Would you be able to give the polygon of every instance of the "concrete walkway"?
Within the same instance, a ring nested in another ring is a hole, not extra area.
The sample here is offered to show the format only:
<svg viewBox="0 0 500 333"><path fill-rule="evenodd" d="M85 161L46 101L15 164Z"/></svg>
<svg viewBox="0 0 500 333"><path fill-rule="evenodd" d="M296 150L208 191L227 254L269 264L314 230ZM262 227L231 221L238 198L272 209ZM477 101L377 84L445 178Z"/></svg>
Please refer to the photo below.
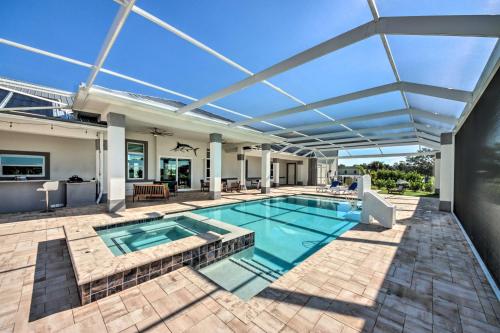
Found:
<svg viewBox="0 0 500 333"><path fill-rule="evenodd" d="M323 248L248 302L244 302L215 285L193 270L184 268L83 307L79 305L75 281L62 227L66 223L111 219L117 216L105 214L103 206L59 210L54 214L32 214L0 215L0 332L39 332L130 332L145 331L168 332L357 332L500 332L500 305L493 294L458 227L448 214L437 212L437 199L392 196L388 199L398 206L398 221L394 229L388 230L372 225L359 225ZM219 201L210 201L200 193L184 193L168 203L160 202L139 203L121 215L143 217L151 214L177 211L263 197L254 190L243 194L227 194ZM272 195L315 191L310 188L283 188L273 191Z"/></svg>

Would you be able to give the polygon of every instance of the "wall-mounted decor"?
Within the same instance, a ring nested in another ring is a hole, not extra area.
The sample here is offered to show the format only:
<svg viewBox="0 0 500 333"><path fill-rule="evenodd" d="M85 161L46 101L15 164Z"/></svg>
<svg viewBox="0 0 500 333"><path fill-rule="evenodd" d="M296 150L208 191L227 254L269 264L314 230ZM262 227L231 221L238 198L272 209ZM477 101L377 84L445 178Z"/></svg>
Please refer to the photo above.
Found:
<svg viewBox="0 0 500 333"><path fill-rule="evenodd" d="M194 148L191 146L187 144L182 144L184 143L177 142L177 143L176 147L171 150L173 151L188 152L192 151L193 152L196 157L197 155L197 150L200 148Z"/></svg>

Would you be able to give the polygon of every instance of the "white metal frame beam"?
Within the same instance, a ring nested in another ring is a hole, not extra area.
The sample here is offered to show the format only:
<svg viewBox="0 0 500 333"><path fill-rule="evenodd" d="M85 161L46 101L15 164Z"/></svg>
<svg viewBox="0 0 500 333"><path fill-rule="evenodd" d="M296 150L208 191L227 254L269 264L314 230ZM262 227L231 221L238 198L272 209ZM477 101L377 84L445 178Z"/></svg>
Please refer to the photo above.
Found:
<svg viewBox="0 0 500 333"><path fill-rule="evenodd" d="M382 140L378 142L379 146L378 147L369 142L360 143L349 145L344 145L345 149L353 150L358 149L369 149L373 148L373 149L396 146L405 146L418 145L421 143L417 137L412 139L404 140ZM341 150L343 148L334 148L326 147L318 150L322 152Z"/></svg>
<svg viewBox="0 0 500 333"><path fill-rule="evenodd" d="M352 136L354 132L350 131L344 131L340 132L337 132L312 135L306 138L299 137L291 138L287 139L286 142L301 142L307 140L311 138L332 139L338 137ZM404 123L370 128L358 129L357 132L362 134L382 131L387 130L401 129L408 128L412 128L415 126L410 122ZM353 138L358 138L358 136L353 136Z"/></svg>
<svg viewBox="0 0 500 333"><path fill-rule="evenodd" d="M390 133L379 135L375 135L360 137L358 136L333 140L326 140L322 142L313 142L301 143L301 145L306 147L315 148L322 147L319 145L326 144L333 144L346 143L371 140L375 140L391 138L415 137L417 132L413 131L414 132ZM378 143L376 140L374 143ZM364 142L367 144L370 142Z"/></svg>
<svg viewBox="0 0 500 333"><path fill-rule="evenodd" d="M374 158L395 157L404 157L409 156L407 157L418 156L422 156L435 155L435 154L440 151L434 150L427 152L404 153L399 153L377 154L372 154L347 156L339 157L339 161L341 159L349 159L368 158Z"/></svg>
<svg viewBox="0 0 500 333"><path fill-rule="evenodd" d="M356 122L372 120L384 118L408 115L409 113L434 120L436 120L447 123L452 124L456 122L455 118L449 116L445 116L422 110L411 108L413 109L403 109L393 110L370 114L339 119L335 122L321 122L289 128L266 132L268 134L272 134L277 135L302 130L308 130L331 126L341 122L345 124ZM305 139L307 138L294 138L288 140Z"/></svg>
<svg viewBox="0 0 500 333"><path fill-rule="evenodd" d="M451 89L440 87L422 84L405 82L401 81L362 90L338 96L333 97L301 106L294 107L274 112L250 119L230 124L230 127L247 125L255 122L262 121L285 116L292 114L308 111L312 109L320 109L329 106L343 103L389 92L396 91L404 91L431 96L464 102L469 102L472 98L472 92L462 91L464 90Z"/></svg>
<svg viewBox="0 0 500 333"><path fill-rule="evenodd" d="M254 72L233 60L225 56L207 45L178 29L156 16L134 5L132 11L149 21L195 46L240 71L250 76L254 75ZM279 93L302 105L306 105L306 103L297 97L272 83L263 79L262 83ZM335 121L335 119L316 109L311 110L328 119L328 120ZM114 0L122 5L126 5L123 0ZM352 129L343 124L339 125L351 131ZM277 127L277 125L263 121L263 123ZM240 114L239 115L249 119L253 117L251 117ZM298 134L305 136L305 134L299 133ZM316 140L320 141L322 140L318 139Z"/></svg>
<svg viewBox="0 0 500 333"><path fill-rule="evenodd" d="M107 35L103 45L95 63L86 83L86 88L88 89L92 86L106 59L120 32L131 10L134 5L136 0L129 0L124 6L120 6L120 8L117 14Z"/></svg>
<svg viewBox="0 0 500 333"><path fill-rule="evenodd" d="M176 111L181 114L202 106L213 101L220 99L257 83L294 68L318 58L377 34L436 35L445 36L498 37L500 33L500 15L451 15L449 16L423 16L401 17L383 17L376 21L372 21L341 34L276 64L266 69L236 83L213 93Z"/></svg>

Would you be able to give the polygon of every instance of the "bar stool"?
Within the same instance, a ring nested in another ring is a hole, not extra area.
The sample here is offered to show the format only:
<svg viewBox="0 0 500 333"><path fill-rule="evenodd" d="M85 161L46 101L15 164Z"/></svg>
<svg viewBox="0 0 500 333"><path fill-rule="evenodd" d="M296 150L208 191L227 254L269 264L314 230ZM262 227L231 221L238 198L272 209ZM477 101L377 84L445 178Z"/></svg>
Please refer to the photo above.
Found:
<svg viewBox="0 0 500 333"><path fill-rule="evenodd" d="M41 188L37 188L37 190L35 191L41 192L45 192L45 199L46 207L45 212L51 212L55 211L48 208L50 207L49 202L49 192L52 191L58 191L59 181L50 181L48 182L44 182Z"/></svg>

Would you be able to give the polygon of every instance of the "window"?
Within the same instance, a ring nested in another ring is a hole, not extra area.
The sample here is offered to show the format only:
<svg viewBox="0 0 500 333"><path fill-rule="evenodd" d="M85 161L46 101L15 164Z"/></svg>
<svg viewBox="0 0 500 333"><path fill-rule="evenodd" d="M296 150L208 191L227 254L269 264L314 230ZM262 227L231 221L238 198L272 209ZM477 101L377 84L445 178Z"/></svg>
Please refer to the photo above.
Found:
<svg viewBox="0 0 500 333"><path fill-rule="evenodd" d="M28 154L26 155L20 153L18 154L14 153L12 154L0 154L0 177L8 177L10 178L19 176L43 178L47 176L45 170L46 159L44 155L32 155Z"/></svg>
<svg viewBox="0 0 500 333"><path fill-rule="evenodd" d="M145 167L145 155L146 147L145 143L137 142L127 142L127 179L132 181L137 180L146 180Z"/></svg>
<svg viewBox="0 0 500 333"><path fill-rule="evenodd" d="M206 179L210 178L210 150L208 147L206 151L205 170L205 177Z"/></svg>

